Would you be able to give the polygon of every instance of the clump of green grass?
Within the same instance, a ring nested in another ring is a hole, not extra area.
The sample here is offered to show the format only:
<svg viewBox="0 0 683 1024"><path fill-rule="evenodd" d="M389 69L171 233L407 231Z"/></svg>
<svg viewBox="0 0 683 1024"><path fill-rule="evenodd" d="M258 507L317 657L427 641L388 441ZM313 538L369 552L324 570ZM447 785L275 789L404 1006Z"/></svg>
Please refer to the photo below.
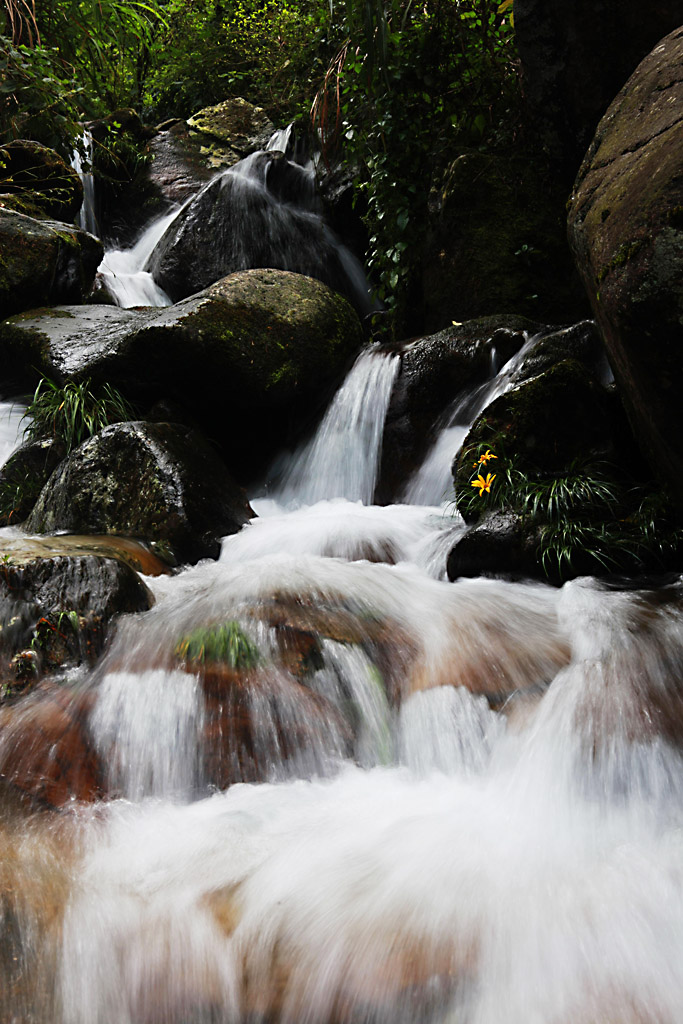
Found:
<svg viewBox="0 0 683 1024"><path fill-rule="evenodd" d="M251 669L259 662L259 650L246 635L236 621L229 622L200 627L183 637L176 645L175 656L187 662L198 662L202 664L214 662L222 663L237 669Z"/></svg>
<svg viewBox="0 0 683 1024"><path fill-rule="evenodd" d="M62 387L44 376L38 384L24 416L30 421L23 434L28 441L52 435L64 443L67 453L111 423L132 420L135 416L134 410L118 390L107 384L95 389L88 378L80 383L69 381Z"/></svg>

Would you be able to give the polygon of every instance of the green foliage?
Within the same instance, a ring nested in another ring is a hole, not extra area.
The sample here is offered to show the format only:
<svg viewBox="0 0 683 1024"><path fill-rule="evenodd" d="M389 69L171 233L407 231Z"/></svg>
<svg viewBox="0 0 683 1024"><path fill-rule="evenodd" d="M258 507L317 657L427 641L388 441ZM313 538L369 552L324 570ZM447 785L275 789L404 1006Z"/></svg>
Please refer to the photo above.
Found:
<svg viewBox="0 0 683 1024"><path fill-rule="evenodd" d="M521 466L506 455L503 438L499 436L463 450L459 460L472 468L468 489L457 494L457 507L468 520L476 519L486 511L505 510L519 514L531 530L537 530L539 561L548 577L562 579L575 570L577 559L589 559L605 571L664 568L664 560L683 546L683 531L678 524L671 504L660 488L626 487L614 465L590 458L576 459L562 472L555 475L537 473L530 466Z"/></svg>
<svg viewBox="0 0 683 1024"><path fill-rule="evenodd" d="M58 49L51 47L16 45L6 36L0 35L0 142L5 143L19 137L34 139L47 145L67 153L83 130L80 125L82 88L74 83L74 70L60 58Z"/></svg>
<svg viewBox="0 0 683 1024"><path fill-rule="evenodd" d="M175 649L175 656L187 662L218 662L237 669L251 669L259 662L259 653L257 648L246 635L236 621L224 623L197 628L178 642Z"/></svg>
<svg viewBox="0 0 683 1024"><path fill-rule="evenodd" d="M230 3L219 0L169 0L164 9L167 26L159 35L152 55L154 64L149 77L146 100L156 118L185 115L232 96L239 96L267 108L272 116L287 120L304 111L311 91L311 83L323 73L326 55L320 56L324 41L326 4L318 0L236 0Z"/></svg>
<svg viewBox="0 0 683 1024"><path fill-rule="evenodd" d="M24 520L35 503L41 491L43 481L33 473L26 470L9 466L5 468L0 476L0 526L13 525Z"/></svg>
<svg viewBox="0 0 683 1024"><path fill-rule="evenodd" d="M517 84L514 62L513 37L509 14L499 9L497 0L431 0L418 6L404 0L349 0L336 10L337 30L347 38L333 60L313 106L312 115L328 164L341 152L359 168L359 184L364 194L370 240L369 265L379 298L400 315L409 299L408 287L427 221L429 185L442 160L461 146L489 143L504 124Z"/></svg>
<svg viewBox="0 0 683 1024"><path fill-rule="evenodd" d="M134 419L133 409L116 389L107 384L100 389L93 390L88 379L78 383L69 381L62 388L44 376L37 386L32 400L28 405L25 416L30 421L25 431L26 439L32 439L53 436L64 443L67 453L111 423Z"/></svg>

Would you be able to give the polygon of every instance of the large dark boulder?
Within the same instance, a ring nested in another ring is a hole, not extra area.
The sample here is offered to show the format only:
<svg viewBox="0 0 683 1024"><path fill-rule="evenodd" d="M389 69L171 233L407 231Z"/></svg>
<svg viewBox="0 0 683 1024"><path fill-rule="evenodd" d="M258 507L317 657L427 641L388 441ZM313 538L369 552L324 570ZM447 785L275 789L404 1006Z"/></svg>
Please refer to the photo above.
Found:
<svg viewBox="0 0 683 1024"><path fill-rule="evenodd" d="M173 554L180 562L192 562L204 557L218 557L221 536L237 532L252 515L243 491L232 480L220 458L198 433L180 425L164 423L126 422L111 425L82 444L57 468L43 490L26 525L28 532L45 533L64 531L73 533L118 534L145 539L164 554Z"/></svg>
<svg viewBox="0 0 683 1024"><path fill-rule="evenodd" d="M0 317L5 317L29 308L61 302L79 302L90 289L104 250L99 241L89 234L74 227L57 221L42 221L5 209L0 209Z"/></svg>
<svg viewBox="0 0 683 1024"><path fill-rule="evenodd" d="M364 341L358 316L344 299L316 280L280 270L252 270L231 276L168 309L138 312L99 305L38 310L0 322L0 342L4 372L26 387L34 386L38 371L62 383L67 378L114 384L132 399L143 403L170 396L191 414L206 433L220 444L233 471L241 478L254 479L281 446L287 444L318 409Z"/></svg>
<svg viewBox="0 0 683 1024"><path fill-rule="evenodd" d="M0 192L12 195L27 196L49 217L61 221L73 221L77 215L83 200L83 189L79 176L57 152L35 141L19 139L0 147Z"/></svg>
<svg viewBox="0 0 683 1024"><path fill-rule="evenodd" d="M667 36L641 64L603 117L576 181L569 212L569 238L604 339L627 412L647 460L668 483L679 505L683 507L683 422L680 397L683 380L681 353L681 325L683 321L683 74L683 27Z"/></svg>
<svg viewBox="0 0 683 1024"><path fill-rule="evenodd" d="M559 0L514 0L515 40L522 66L523 86L529 123L545 151L560 166L566 168L571 180L592 137L599 120L620 88L657 41L680 25L683 17L680 0L661 0L647 5L640 0L574 0L570 4Z"/></svg>

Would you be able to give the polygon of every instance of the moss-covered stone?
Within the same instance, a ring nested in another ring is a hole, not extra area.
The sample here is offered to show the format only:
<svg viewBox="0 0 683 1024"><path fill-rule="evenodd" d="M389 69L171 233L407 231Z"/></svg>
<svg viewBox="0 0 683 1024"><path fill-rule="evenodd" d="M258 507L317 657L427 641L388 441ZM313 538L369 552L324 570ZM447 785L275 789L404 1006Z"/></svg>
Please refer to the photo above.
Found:
<svg viewBox="0 0 683 1024"><path fill-rule="evenodd" d="M683 508L683 420L680 397L683 386L681 347L683 320L683 225L678 214L683 204L683 28L667 36L640 65L602 119L577 178L569 210L570 241L604 339L627 412L649 464L656 466Z"/></svg>
<svg viewBox="0 0 683 1024"><path fill-rule="evenodd" d="M198 433L175 424L130 422L113 424L85 442L60 464L44 488L27 523L27 531L39 533L68 532L82 534L117 534L141 539L175 554L179 561L196 561L202 557L217 557L221 536L235 532L249 520L251 512L243 492L232 480L221 460Z"/></svg>
<svg viewBox="0 0 683 1024"><path fill-rule="evenodd" d="M274 126L263 109L253 105L241 98L235 97L199 111L186 121L191 133L199 137L200 151L209 165L215 168L232 164L255 150L264 148L274 130Z"/></svg>
<svg viewBox="0 0 683 1024"><path fill-rule="evenodd" d="M54 221L39 221L25 215L0 208L0 318L25 309L61 302L78 302L90 288L103 253L102 245L89 234L66 224Z"/></svg>

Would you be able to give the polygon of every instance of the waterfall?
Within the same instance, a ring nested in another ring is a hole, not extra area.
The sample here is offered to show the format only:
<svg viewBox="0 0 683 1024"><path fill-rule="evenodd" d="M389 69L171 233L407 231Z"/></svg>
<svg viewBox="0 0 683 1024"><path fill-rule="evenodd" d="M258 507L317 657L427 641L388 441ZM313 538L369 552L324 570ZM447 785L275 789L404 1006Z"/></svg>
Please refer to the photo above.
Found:
<svg viewBox="0 0 683 1024"><path fill-rule="evenodd" d="M85 155L85 162L78 147L73 150L71 164L80 177L83 187L83 202L76 221L80 227L94 235L99 236L99 229L96 216L95 193L95 180L91 170L86 170L86 166L91 168L93 163L93 138L89 131L85 130L81 137L81 142Z"/></svg>
<svg viewBox="0 0 683 1024"><path fill-rule="evenodd" d="M385 418L399 364L399 358L370 349L360 354L352 370L335 396L314 437L291 460L277 493L278 500L283 504L310 505L322 500L339 497L369 505L373 499L381 453L381 444Z"/></svg>
<svg viewBox="0 0 683 1024"><path fill-rule="evenodd" d="M106 252L98 271L117 305L127 308L139 306L150 306L161 307L170 305L171 301L164 291L156 284L151 273L145 269L148 260L158 242L179 211L175 210L153 221L145 230L132 248L125 250L113 249Z"/></svg>
<svg viewBox="0 0 683 1024"><path fill-rule="evenodd" d="M27 421L25 416L26 408L20 401L0 401L0 467L4 464L16 448L21 444Z"/></svg>
<svg viewBox="0 0 683 1024"><path fill-rule="evenodd" d="M480 579L443 580L447 552L464 524L439 506L454 453L474 415L514 383L532 340L499 373L452 405L442 423L437 444L408 492L411 504L372 506L385 419L399 359L372 346L361 353L310 441L281 466L267 495L252 500L259 517L223 541L219 558L145 581L155 598L147 612L120 616L96 665L37 682L33 690L0 703L0 1021L49 1024L680 1024L683 1001L683 579L661 587L578 579L559 589L538 583ZM69 800L54 811L23 799L12 786L40 789L55 772L62 783L89 778L107 799ZM20 411L3 402L8 428L0 437L6 453L16 444ZM137 275L165 226L159 222L138 241ZM249 181L264 162L256 157L227 177Z"/></svg>

